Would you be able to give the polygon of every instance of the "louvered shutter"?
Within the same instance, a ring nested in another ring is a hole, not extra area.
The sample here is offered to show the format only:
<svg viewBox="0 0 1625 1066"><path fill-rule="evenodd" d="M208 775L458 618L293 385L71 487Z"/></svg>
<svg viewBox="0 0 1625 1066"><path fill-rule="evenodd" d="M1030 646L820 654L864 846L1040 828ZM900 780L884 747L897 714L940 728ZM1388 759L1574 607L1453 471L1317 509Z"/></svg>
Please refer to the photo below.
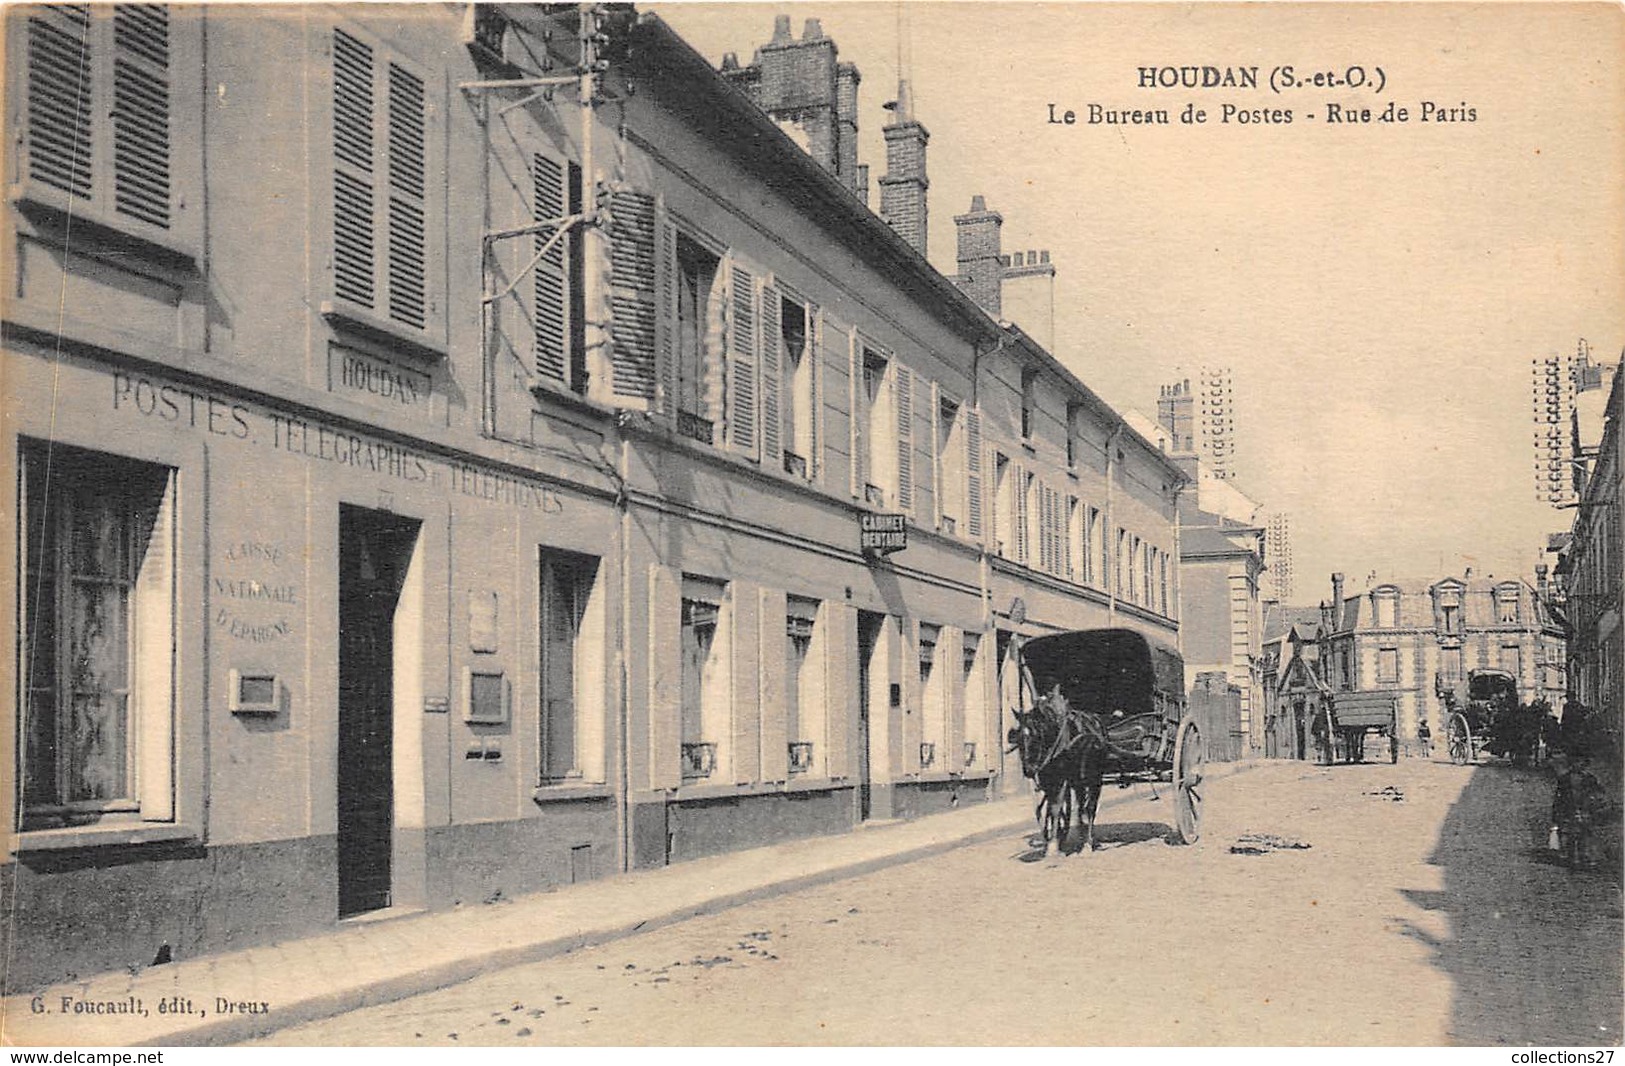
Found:
<svg viewBox="0 0 1625 1066"><path fill-rule="evenodd" d="M429 105L424 80L396 60L382 59L374 47L341 28L333 29L333 149L334 155L333 254L334 296L417 332L430 329L439 309L429 293L430 259L434 238L428 220Z"/></svg>
<svg viewBox="0 0 1625 1066"><path fill-rule="evenodd" d="M388 312L390 319L420 331L428 324L426 200L425 191L426 149L426 122L423 80L392 61L388 66L387 103L388 125Z"/></svg>
<svg viewBox="0 0 1625 1066"><path fill-rule="evenodd" d="M611 385L615 405L646 410L655 396L656 368L655 304L656 274L656 203L653 195L624 189L613 194L610 201L611 230L610 306L612 325Z"/></svg>
<svg viewBox="0 0 1625 1066"><path fill-rule="evenodd" d="M94 109L90 11L86 4L39 8L28 18L27 72L29 177L80 198L91 199L94 190L93 137Z"/></svg>
<svg viewBox="0 0 1625 1066"><path fill-rule="evenodd" d="M374 50L350 34L336 29L333 36L334 118L334 283L336 296L370 310L375 307L376 286L374 166Z"/></svg>
<svg viewBox="0 0 1625 1066"><path fill-rule="evenodd" d="M856 609L847 604L830 602L825 605L825 624L828 628L825 663L826 755L825 764L830 778L844 778L848 773L848 752L857 729L859 689L858 681Z"/></svg>
<svg viewBox="0 0 1625 1066"><path fill-rule="evenodd" d="M1082 516L1079 502L1077 496L1069 496L1065 504L1064 533L1062 568L1063 576L1070 580L1075 578L1074 543L1077 536L1077 525Z"/></svg>
<svg viewBox="0 0 1625 1066"><path fill-rule="evenodd" d="M649 748L649 786L654 789L673 789L680 785L682 664L680 631L681 621L681 574L672 568L652 565L649 572L648 627L649 714L648 726Z"/></svg>
<svg viewBox="0 0 1625 1066"><path fill-rule="evenodd" d="M136 780L142 821L172 821L174 817L174 689L172 648L174 637L174 519L175 475L171 472L145 547L136 583L132 617L135 641L134 654L143 666L135 675L136 731Z"/></svg>
<svg viewBox="0 0 1625 1066"><path fill-rule="evenodd" d="M567 276L567 251L569 238L558 240L533 268L533 321L535 371L545 381L560 385L568 383L569 361L569 338ZM532 158L532 218L537 222L564 217L567 212L567 165L536 153ZM535 235L535 250L539 253L555 233L545 229Z"/></svg>
<svg viewBox="0 0 1625 1066"><path fill-rule="evenodd" d="M1024 563L1028 562L1029 546L1028 541L1029 533L1028 529L1029 507L1026 470L1022 464L1014 464L1014 507L1015 543L1014 548L1016 561Z"/></svg>
<svg viewBox="0 0 1625 1066"><path fill-rule="evenodd" d="M787 596L783 590L763 588L760 592L760 608L758 616L760 685L757 700L760 720L761 780L765 782L784 782L788 776L788 699L787 672L795 667L787 660L786 613Z"/></svg>
<svg viewBox="0 0 1625 1066"><path fill-rule="evenodd" d="M929 383L929 454L931 458L930 483L932 498L932 512L926 516L932 528L942 529L942 517L946 509L943 491L943 458L939 444L941 439L941 406L940 389L936 380Z"/></svg>
<svg viewBox="0 0 1625 1066"><path fill-rule="evenodd" d="M855 331L848 331L849 391L849 409L851 495L857 499L865 499L867 482L865 456L867 444L865 409L867 401L867 391L863 377L864 371L861 346Z"/></svg>
<svg viewBox="0 0 1625 1066"><path fill-rule="evenodd" d="M734 783L746 784L758 781L760 773L761 716L760 691L760 613L762 605L759 588L742 582L734 582L731 587L732 599L729 617L732 629L729 642L730 660L728 674L731 686L731 715L728 734L730 745L727 761Z"/></svg>
<svg viewBox="0 0 1625 1066"><path fill-rule="evenodd" d="M899 510L910 512L913 508L913 425L914 421L913 376L909 368L894 362L894 373L897 463L896 502Z"/></svg>
<svg viewBox="0 0 1625 1066"><path fill-rule="evenodd" d="M809 477L815 481L822 481L826 464L823 451L826 434L824 393L825 327L822 311L809 303L807 313L813 337L807 355L811 362L809 429Z"/></svg>
<svg viewBox="0 0 1625 1066"><path fill-rule="evenodd" d="M981 414L978 407L964 408L966 457L966 523L968 537L979 542L984 536L984 488Z"/></svg>
<svg viewBox="0 0 1625 1066"><path fill-rule="evenodd" d="M164 5L120 4L113 8L114 56L113 86L114 210L166 230L171 224L171 50L169 12Z"/></svg>
<svg viewBox="0 0 1625 1066"><path fill-rule="evenodd" d="M729 267L729 319L727 335L728 393L727 402L727 429L729 441L733 447L752 457L757 455L757 362L758 319L754 278L749 270L735 263Z"/></svg>
<svg viewBox="0 0 1625 1066"><path fill-rule="evenodd" d="M678 407L677 378L678 269L677 254L677 231L664 209L657 204L656 221L658 252L656 267L657 300L656 313L656 352L659 387L658 401L662 410L675 422Z"/></svg>
<svg viewBox="0 0 1625 1066"><path fill-rule="evenodd" d="M781 318L782 306L778 287L764 284L761 299L760 333L761 371L760 389L762 413L762 460L767 468L776 472L783 468L783 451L781 405L782 366L783 362Z"/></svg>

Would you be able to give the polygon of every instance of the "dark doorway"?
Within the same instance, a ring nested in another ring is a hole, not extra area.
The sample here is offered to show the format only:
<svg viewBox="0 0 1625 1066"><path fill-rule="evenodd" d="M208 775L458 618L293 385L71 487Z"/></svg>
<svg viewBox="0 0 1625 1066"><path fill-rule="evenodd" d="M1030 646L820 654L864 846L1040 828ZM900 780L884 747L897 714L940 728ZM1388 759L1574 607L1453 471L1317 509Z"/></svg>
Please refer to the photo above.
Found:
<svg viewBox="0 0 1625 1066"><path fill-rule="evenodd" d="M340 918L391 906L394 788L392 765L393 726L394 621L402 583L416 537L418 523L385 513L341 506L339 526L339 680L337 776L337 844Z"/></svg>
<svg viewBox="0 0 1625 1066"><path fill-rule="evenodd" d="M858 741L859 819L865 821L872 816L870 741L870 704L874 655L879 641L879 635L886 615L859 610L857 627L858 645Z"/></svg>

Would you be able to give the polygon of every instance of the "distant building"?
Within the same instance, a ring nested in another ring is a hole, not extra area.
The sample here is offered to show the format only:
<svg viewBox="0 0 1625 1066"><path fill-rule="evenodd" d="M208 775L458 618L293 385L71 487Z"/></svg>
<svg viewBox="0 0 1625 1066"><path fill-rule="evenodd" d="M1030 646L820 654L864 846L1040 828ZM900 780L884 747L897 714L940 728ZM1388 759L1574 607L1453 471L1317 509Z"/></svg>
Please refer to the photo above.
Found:
<svg viewBox="0 0 1625 1066"><path fill-rule="evenodd" d="M1188 687L1204 672L1221 671L1240 692L1238 757L1258 752L1263 743L1263 719L1254 713L1264 700L1260 656L1263 631L1260 580L1264 564L1264 529L1207 511L1186 499L1180 507L1181 647L1186 665Z"/></svg>
<svg viewBox="0 0 1625 1066"><path fill-rule="evenodd" d="M1326 630L1323 620L1330 610L1271 603L1265 605L1261 659L1264 694L1263 754L1267 757L1305 759L1312 750L1311 722L1331 693L1323 674L1320 653Z"/></svg>
<svg viewBox="0 0 1625 1066"><path fill-rule="evenodd" d="M1294 588L1293 562L1290 517L1286 512L1275 512L1269 515L1266 525L1266 551L1267 565L1266 576L1267 598L1285 604L1293 598Z"/></svg>
<svg viewBox="0 0 1625 1066"><path fill-rule="evenodd" d="M1392 692L1398 699L1400 741L1414 741L1418 720L1427 719L1435 737L1439 737L1445 710L1438 689L1456 687L1472 670L1499 669L1516 677L1521 701L1547 700L1554 708L1563 703L1563 630L1532 587L1524 580L1473 576L1470 571L1464 577L1448 576L1432 581L1383 582L1356 594L1345 591L1343 574L1333 574L1331 594L1321 622L1324 637L1322 675L1332 692Z"/></svg>
<svg viewBox="0 0 1625 1066"><path fill-rule="evenodd" d="M1566 671L1568 697L1601 713L1617 739L1620 733L1625 679L1625 627L1621 623L1621 591L1625 584L1625 547L1620 508L1622 469L1622 375L1614 368L1603 368L1613 380L1593 410L1582 396L1580 415L1573 423L1577 508L1571 531L1552 538L1558 557L1553 594L1560 599L1569 630Z"/></svg>
<svg viewBox="0 0 1625 1066"><path fill-rule="evenodd" d="M984 196L975 195L968 212L955 216L957 243L957 274L954 281L993 318L1015 324L1048 350L1053 350L1055 337L1054 304L1054 281L1056 270L1046 249L1004 254L1002 247L1002 214L987 208Z"/></svg>
<svg viewBox="0 0 1625 1066"><path fill-rule="evenodd" d="M1175 455L1197 454L1211 470L1214 477L1225 481L1235 475L1235 437L1236 433L1232 371L1227 367L1203 367L1199 372L1195 389L1188 377L1176 383L1162 387L1158 405L1158 420L1172 433Z"/></svg>

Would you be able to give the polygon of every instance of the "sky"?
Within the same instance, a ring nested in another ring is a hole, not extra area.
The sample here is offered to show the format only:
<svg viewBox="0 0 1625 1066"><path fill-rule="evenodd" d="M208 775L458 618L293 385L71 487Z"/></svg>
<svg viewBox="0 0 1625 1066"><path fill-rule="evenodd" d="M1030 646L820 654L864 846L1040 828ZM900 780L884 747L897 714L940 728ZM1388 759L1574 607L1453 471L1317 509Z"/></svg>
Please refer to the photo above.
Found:
<svg viewBox="0 0 1625 1066"><path fill-rule="evenodd" d="M1265 508L1291 515L1296 601L1311 604L1329 593L1329 574L1431 579L1449 572L1531 577L1549 532L1568 528L1573 515L1536 500L1530 362L1589 343L1594 357L1617 363L1625 344L1625 78L1625 9L1610 5L850 3L648 4L714 64L731 50L746 64L784 11L798 36L810 16L860 70L860 161L870 164L872 206L884 168L883 103L895 97L900 63L910 79L915 115L929 130L929 258L944 274L955 274L953 218L979 193L1003 216L1004 250L1048 249L1056 266L1056 354L1113 405L1155 415L1158 387L1211 364L1231 367L1236 394L1237 484ZM1140 66L1258 67L1259 88L1141 88ZM1271 72L1287 65L1296 76L1364 70L1368 85L1271 90ZM1390 103L1409 112L1409 122L1327 125L1327 104L1383 111ZM1089 124L1089 104L1111 109L1167 109L1171 125ZM1291 124L1220 122L1223 104L1250 111L1292 109ZM1420 121L1424 102L1474 115L1474 121ZM1209 112L1203 125L1179 122L1187 103Z"/></svg>

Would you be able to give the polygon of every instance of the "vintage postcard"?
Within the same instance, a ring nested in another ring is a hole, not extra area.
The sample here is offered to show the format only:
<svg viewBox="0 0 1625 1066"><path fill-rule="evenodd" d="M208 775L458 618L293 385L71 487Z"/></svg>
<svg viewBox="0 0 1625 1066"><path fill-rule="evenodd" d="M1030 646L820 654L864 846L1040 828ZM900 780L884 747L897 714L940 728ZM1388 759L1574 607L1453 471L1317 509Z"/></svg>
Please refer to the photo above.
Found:
<svg viewBox="0 0 1625 1066"><path fill-rule="evenodd" d="M1615 3L794 3L772 4L52 4L7 6L0 461L13 505L0 520L0 642L16 648L1 734L7 848L0 866L0 1043L31 1048L1081 1045L1164 1047L1514 1046L1532 1062L1609 1062L1622 1033L1621 791L1621 359L1625 337L1625 17Z"/></svg>

